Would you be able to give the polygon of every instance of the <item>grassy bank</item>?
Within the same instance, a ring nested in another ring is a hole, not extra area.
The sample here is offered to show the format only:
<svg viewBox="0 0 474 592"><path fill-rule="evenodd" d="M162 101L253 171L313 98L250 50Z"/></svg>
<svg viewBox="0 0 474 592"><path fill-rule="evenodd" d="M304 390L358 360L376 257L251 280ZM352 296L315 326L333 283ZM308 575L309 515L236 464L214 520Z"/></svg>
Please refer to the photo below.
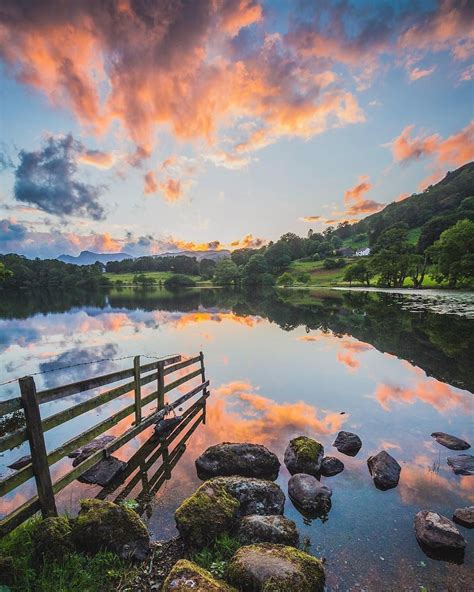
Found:
<svg viewBox="0 0 474 592"><path fill-rule="evenodd" d="M175 275L173 272L161 272L153 271L151 272L127 273L112 273L108 272L104 274L104 277L108 279L112 284L121 283L124 285L134 285L134 277L144 275L148 280L153 280L155 284L164 283L165 280ZM201 276L189 275L186 277L188 277L200 285L208 285L210 282L206 280L202 280Z"/></svg>

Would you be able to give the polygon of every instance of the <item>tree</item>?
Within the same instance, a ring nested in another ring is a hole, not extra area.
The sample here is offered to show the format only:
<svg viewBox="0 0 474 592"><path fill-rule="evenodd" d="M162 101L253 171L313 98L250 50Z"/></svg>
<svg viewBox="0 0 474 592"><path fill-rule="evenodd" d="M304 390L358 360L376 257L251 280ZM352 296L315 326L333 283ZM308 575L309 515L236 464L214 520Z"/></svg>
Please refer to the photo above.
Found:
<svg viewBox="0 0 474 592"><path fill-rule="evenodd" d="M264 256L267 264L272 273L278 274L291 263L292 258L292 254L289 244L283 241L278 241L266 249Z"/></svg>
<svg viewBox="0 0 474 592"><path fill-rule="evenodd" d="M216 265L216 261L211 259L203 258L199 264L199 272L201 277L206 280L212 278L215 270Z"/></svg>
<svg viewBox="0 0 474 592"><path fill-rule="evenodd" d="M279 276L279 277L277 281L278 285L280 285L286 287L291 286L294 284L294 280L291 274L287 272L286 272Z"/></svg>
<svg viewBox="0 0 474 592"><path fill-rule="evenodd" d="M439 240L429 249L429 253L435 262L437 271L437 279L440 281L447 280L450 287L455 287L459 281L474 277L474 222L467 219L456 222L456 224L442 233Z"/></svg>
<svg viewBox="0 0 474 592"><path fill-rule="evenodd" d="M301 283L305 284L309 283L311 279L311 275L307 272L301 272L297 277L297 281Z"/></svg>
<svg viewBox="0 0 474 592"><path fill-rule="evenodd" d="M299 259L305 255L304 248L305 240L294 233L288 232L280 237L279 242L283 242L287 244L290 250L292 260Z"/></svg>
<svg viewBox="0 0 474 592"><path fill-rule="evenodd" d="M363 259L359 259L359 260L350 266L349 266L344 275L344 281L348 281L352 285L352 281L356 281L364 283L368 286L370 285L370 280L373 274L369 266L367 261Z"/></svg>
<svg viewBox="0 0 474 592"><path fill-rule="evenodd" d="M264 276L269 272L267 264L263 255L257 254L252 256L246 265L244 266L242 274L242 280L245 285L263 285Z"/></svg>
<svg viewBox="0 0 474 592"><path fill-rule="evenodd" d="M168 290L173 292L178 291L182 289L193 287L197 284L189 277L185 275L181 274L174 274L166 279L164 283L164 287Z"/></svg>
<svg viewBox="0 0 474 592"><path fill-rule="evenodd" d="M346 261L342 258L335 259L333 258L328 258L324 260L324 265L325 269L334 269L344 267Z"/></svg>
<svg viewBox="0 0 474 592"><path fill-rule="evenodd" d="M232 259L228 258L223 258L217 262L214 273L213 282L217 285L224 286L228 286L235 285L239 281L240 277L239 269Z"/></svg>
<svg viewBox="0 0 474 592"><path fill-rule="evenodd" d="M244 266L254 254L257 254L257 250L249 248L238 249L234 250L231 254L231 258L234 263L239 267Z"/></svg>
<svg viewBox="0 0 474 592"><path fill-rule="evenodd" d="M408 273L412 254L414 249L408 240L408 233L406 225L402 224L398 224L390 227L382 232L374 245L370 265L371 271L380 276L379 281L379 285L390 287L402 287L406 278Z"/></svg>
<svg viewBox="0 0 474 592"><path fill-rule="evenodd" d="M4 282L5 280L13 275L11 271L7 269L3 263L1 261L0 264L0 284Z"/></svg>

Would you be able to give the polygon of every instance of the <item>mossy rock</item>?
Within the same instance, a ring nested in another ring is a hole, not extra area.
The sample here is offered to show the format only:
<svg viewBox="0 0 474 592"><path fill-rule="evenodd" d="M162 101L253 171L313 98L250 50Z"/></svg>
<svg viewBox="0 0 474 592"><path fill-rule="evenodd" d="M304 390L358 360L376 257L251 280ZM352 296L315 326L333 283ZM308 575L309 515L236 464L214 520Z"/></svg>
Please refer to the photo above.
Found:
<svg viewBox="0 0 474 592"><path fill-rule="evenodd" d="M239 507L239 502L227 492L224 486L216 484L212 480L204 483L189 497L179 506L175 513L175 519L178 531L189 548L200 549L214 540L218 535L228 533L234 528Z"/></svg>
<svg viewBox="0 0 474 592"><path fill-rule="evenodd" d="M321 469L321 465L324 455L324 448L322 444L313 439L306 436L299 436L290 441L285 451L284 460L286 466L291 474L303 473L318 476Z"/></svg>
<svg viewBox="0 0 474 592"><path fill-rule="evenodd" d="M162 586L162 592L183 592L191 590L195 592L237 592L232 588L224 582L215 578L211 573L192 562L181 558L174 566L168 575Z"/></svg>
<svg viewBox="0 0 474 592"><path fill-rule="evenodd" d="M250 544L262 542L275 543L291 546L297 546L299 541L299 534L295 522L281 515L266 516L254 515L250 515L243 518L238 533L238 539L243 544Z"/></svg>
<svg viewBox="0 0 474 592"><path fill-rule="evenodd" d="M236 476L231 476L227 477L217 477L207 482L214 485L221 486L233 497L239 502L239 507L237 516L240 520L243 516L258 514L256 515L279 515L283 514L285 502L285 495L279 485L269 480Z"/></svg>
<svg viewBox="0 0 474 592"><path fill-rule="evenodd" d="M35 558L39 561L45 560L52 561L56 561L64 559L66 555L74 551L74 547L71 534L72 532L70 521L65 516L59 517L49 517L37 523L32 533L32 542Z"/></svg>
<svg viewBox="0 0 474 592"><path fill-rule="evenodd" d="M102 550L108 550L113 552L124 559L132 559L143 560L149 552L150 546L150 537L147 529L137 513L131 509L111 502L93 499L81 500L81 509L72 529L72 538L78 549L87 553L94 554Z"/></svg>
<svg viewBox="0 0 474 592"><path fill-rule="evenodd" d="M227 572L227 581L236 586L243 592L323 592L325 582L325 572L321 561L306 553L289 546L262 543L243 547L237 551L230 561Z"/></svg>

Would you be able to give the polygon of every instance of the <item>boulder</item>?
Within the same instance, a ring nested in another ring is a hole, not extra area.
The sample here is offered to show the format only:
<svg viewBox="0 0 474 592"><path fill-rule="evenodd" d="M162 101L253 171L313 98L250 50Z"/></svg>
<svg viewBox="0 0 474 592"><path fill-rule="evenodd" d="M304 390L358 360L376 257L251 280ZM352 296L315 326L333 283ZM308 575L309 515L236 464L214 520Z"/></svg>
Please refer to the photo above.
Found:
<svg viewBox="0 0 474 592"><path fill-rule="evenodd" d="M470 444L467 442L455 436L453 436L443 432L432 432L431 437L435 438L438 443L450 449L455 450L465 450L470 448Z"/></svg>
<svg viewBox="0 0 474 592"><path fill-rule="evenodd" d="M451 457L447 457L447 464L451 467L455 474L466 475L474 475L474 456L467 454L462 454Z"/></svg>
<svg viewBox="0 0 474 592"><path fill-rule="evenodd" d="M344 470L344 465L342 461L334 457L327 456L323 458L320 471L322 476L329 477L338 474Z"/></svg>
<svg viewBox="0 0 474 592"><path fill-rule="evenodd" d="M41 562L44 560L48 561L59 561L64 558L67 554L73 551L74 547L71 534L72 530L69 520L62 515L61 517L49 517L37 523L32 533L32 543L35 559Z"/></svg>
<svg viewBox="0 0 474 592"><path fill-rule="evenodd" d="M331 509L331 500L332 492L330 488L320 483L314 476L305 474L296 474L289 479L288 486L288 491L290 498L298 509L304 514L312 517L323 516Z"/></svg>
<svg viewBox="0 0 474 592"><path fill-rule="evenodd" d="M131 559L144 560L150 549L150 538L147 528L136 512L128 508L111 502L94 499L81 500L81 509L72 528L72 538L78 549L87 553L94 554L103 549L111 551L125 559Z"/></svg>
<svg viewBox="0 0 474 592"><path fill-rule="evenodd" d="M422 548L430 557L442 559L444 553L448 559L450 554L463 554L466 543L465 539L460 533L453 522L447 518L437 513L428 511L420 511L415 515L414 526L417 540Z"/></svg>
<svg viewBox="0 0 474 592"><path fill-rule="evenodd" d="M237 513L240 505L237 499L228 492L222 483L216 483L214 479L202 484L191 496L184 500L175 513L176 526L186 545L193 549L200 549L214 540L217 536L230 532L234 527L237 521Z"/></svg>
<svg viewBox="0 0 474 592"><path fill-rule="evenodd" d="M76 466L85 460L90 456L96 452L102 449L116 438L112 435L103 435L93 440L84 446L77 449L69 454L69 458L74 458L73 466Z"/></svg>
<svg viewBox="0 0 474 592"><path fill-rule="evenodd" d="M227 574L227 580L243 592L283 591L288 592L323 592L325 582L325 574L322 562L313 556L289 546L262 543L243 547L236 552L229 563Z"/></svg>
<svg viewBox="0 0 474 592"><path fill-rule="evenodd" d="M280 463L276 455L267 449L265 446L251 443L231 443L226 442L210 447L201 455L197 458L195 462L198 475L201 479L208 479L212 477L237 475L247 477L265 478L274 480L278 475Z"/></svg>
<svg viewBox="0 0 474 592"><path fill-rule="evenodd" d="M18 470L26 466L31 463L31 455L26 455L13 462L12 464L8 465L7 464L8 468L15 470Z"/></svg>
<svg viewBox="0 0 474 592"><path fill-rule="evenodd" d="M369 457L367 463L370 473L373 478L375 486L379 489L386 490L396 487L398 485L401 469L399 463L389 454L383 450L376 455Z"/></svg>
<svg viewBox="0 0 474 592"><path fill-rule="evenodd" d="M290 441L284 453L284 461L289 471L293 475L299 473L303 473L318 476L320 471L322 461L324 454L324 450L323 445L311 438L304 436L300 436Z"/></svg>
<svg viewBox="0 0 474 592"><path fill-rule="evenodd" d="M474 506L470 506L469 507L461 508L454 511L453 517L453 521L467 528L474 528Z"/></svg>
<svg viewBox="0 0 474 592"><path fill-rule="evenodd" d="M120 460L113 456L111 456L101 460L83 473L78 479L79 482L90 484L96 484L104 487L108 485L116 475L122 471L127 466L126 462Z"/></svg>
<svg viewBox="0 0 474 592"><path fill-rule="evenodd" d="M289 546L297 546L299 541L299 536L295 522L281 515L266 516L256 515L251 515L243 518L238 533L238 539L244 544L249 544L262 542L282 544Z"/></svg>
<svg viewBox="0 0 474 592"><path fill-rule="evenodd" d="M279 515L283 514L285 501L285 495L279 486L271 481L259 479L233 476L235 477L221 477L213 479L209 482L223 486L227 492L239 502L237 517L241 518L244 516L255 514L260 515Z"/></svg>
<svg viewBox="0 0 474 592"><path fill-rule="evenodd" d="M230 592L235 590L221 580L217 580L211 573L192 562L184 559L181 559L174 565L163 584L161 592L185 592L191 590L195 592Z"/></svg>
<svg viewBox="0 0 474 592"><path fill-rule="evenodd" d="M334 440L333 446L340 452L345 454L349 456L356 456L358 452L362 446L362 442L360 438L355 434L350 432L344 431L340 431L337 436L335 442Z"/></svg>

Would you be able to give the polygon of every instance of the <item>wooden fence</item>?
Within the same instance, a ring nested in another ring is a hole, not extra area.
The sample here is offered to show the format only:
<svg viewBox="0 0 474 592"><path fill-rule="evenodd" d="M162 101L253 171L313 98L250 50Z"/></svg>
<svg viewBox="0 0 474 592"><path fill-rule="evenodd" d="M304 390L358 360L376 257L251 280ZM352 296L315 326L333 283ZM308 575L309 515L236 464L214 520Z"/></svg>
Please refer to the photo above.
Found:
<svg viewBox="0 0 474 592"><path fill-rule="evenodd" d="M178 355L141 365L139 356L135 356L132 368L37 392L33 377L28 376L19 380L21 396L0 403L0 416L23 409L27 426L0 437L0 453L29 440L31 463L0 480L0 497L8 493L34 477L38 494L0 520L0 536L3 536L40 510L44 517L57 515L55 495L65 487L102 459L106 458L144 430L196 395L202 393L201 398L186 411L177 429L168 437L163 440L157 450L147 461L149 467L162 454L164 468L154 476L154 482L149 484L149 491L156 491L164 479L169 478L170 472L184 451L182 443L169 454L168 446L202 408L202 414L185 436L186 440L200 421L205 422L205 402L208 396L209 381L205 379L204 358L202 352L197 356L184 360ZM134 392L134 403L127 406L48 453L43 433L130 392ZM53 483L50 467L132 414L134 418L133 424L122 434L86 459ZM40 416L40 405L52 401L124 380L132 377L129 382L94 396L44 419ZM202 382L174 401L165 405L165 395L198 376ZM167 376L195 364L197 368L170 382L164 380ZM156 381L156 390L143 397L141 391L142 387ZM144 418L142 412L144 407L156 401L157 407ZM125 470L130 472L135 462L132 456Z"/></svg>

